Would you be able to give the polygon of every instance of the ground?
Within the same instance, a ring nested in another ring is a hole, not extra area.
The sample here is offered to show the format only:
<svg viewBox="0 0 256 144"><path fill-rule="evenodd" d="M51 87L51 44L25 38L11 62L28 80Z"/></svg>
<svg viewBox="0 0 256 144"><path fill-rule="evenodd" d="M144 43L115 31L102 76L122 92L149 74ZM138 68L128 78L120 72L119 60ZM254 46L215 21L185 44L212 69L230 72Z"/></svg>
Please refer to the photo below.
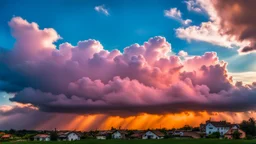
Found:
<svg viewBox="0 0 256 144"><path fill-rule="evenodd" d="M256 140L220 140L202 139L195 140L191 139L179 139L181 140L173 139L164 139L162 140L85 140L70 142L6 142L2 143L0 142L2 144L36 144L41 143L58 144L256 144Z"/></svg>

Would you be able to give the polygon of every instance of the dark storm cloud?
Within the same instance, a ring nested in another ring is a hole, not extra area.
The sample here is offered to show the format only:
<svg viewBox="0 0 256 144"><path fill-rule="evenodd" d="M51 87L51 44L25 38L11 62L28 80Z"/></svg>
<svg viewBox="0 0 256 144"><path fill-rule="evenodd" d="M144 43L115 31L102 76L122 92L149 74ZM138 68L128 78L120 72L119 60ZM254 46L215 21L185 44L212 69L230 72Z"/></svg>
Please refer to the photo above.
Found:
<svg viewBox="0 0 256 144"><path fill-rule="evenodd" d="M254 0L216 0L214 1L213 2L214 6L220 19L221 27L221 32L232 36L235 36L238 40L243 41L248 41L250 42L249 46L243 47L240 52L248 52L255 51L256 49L256 21L255 17L256 17L255 9L256 1Z"/></svg>

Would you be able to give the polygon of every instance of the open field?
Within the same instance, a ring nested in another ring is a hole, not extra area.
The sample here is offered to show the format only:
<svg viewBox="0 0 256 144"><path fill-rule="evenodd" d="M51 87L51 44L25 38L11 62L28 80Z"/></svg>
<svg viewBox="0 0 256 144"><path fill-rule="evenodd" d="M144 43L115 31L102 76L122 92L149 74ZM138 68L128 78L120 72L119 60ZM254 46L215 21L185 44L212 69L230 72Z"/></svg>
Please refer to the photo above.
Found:
<svg viewBox="0 0 256 144"><path fill-rule="evenodd" d="M161 140L85 140L70 142L35 142L37 141L31 142L4 142L1 144L36 144L40 143L57 144L256 144L256 140L220 140L202 139L197 139L199 140L191 139L165 139Z"/></svg>

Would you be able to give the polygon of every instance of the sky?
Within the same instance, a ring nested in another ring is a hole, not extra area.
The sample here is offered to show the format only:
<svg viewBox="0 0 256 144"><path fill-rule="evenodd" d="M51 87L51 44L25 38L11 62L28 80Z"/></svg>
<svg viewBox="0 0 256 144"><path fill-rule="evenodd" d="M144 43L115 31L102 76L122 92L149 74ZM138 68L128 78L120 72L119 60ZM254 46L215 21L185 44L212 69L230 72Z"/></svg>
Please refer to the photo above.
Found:
<svg viewBox="0 0 256 144"><path fill-rule="evenodd" d="M239 122L250 117L255 117L256 99L256 21L252 18L256 16L254 10L255 1L231 0L222 1L218 0L187 0L179 1L157 0L124 1L112 0L107 1L99 0L54 0L25 1L17 0L1 0L0 6L0 128L5 129L75 129L80 130L107 129L112 127L119 127L131 129L143 129L164 127L169 128L180 127L186 124L196 126L210 118L217 120L227 120L233 122ZM17 120L23 122L17 124Z"/></svg>

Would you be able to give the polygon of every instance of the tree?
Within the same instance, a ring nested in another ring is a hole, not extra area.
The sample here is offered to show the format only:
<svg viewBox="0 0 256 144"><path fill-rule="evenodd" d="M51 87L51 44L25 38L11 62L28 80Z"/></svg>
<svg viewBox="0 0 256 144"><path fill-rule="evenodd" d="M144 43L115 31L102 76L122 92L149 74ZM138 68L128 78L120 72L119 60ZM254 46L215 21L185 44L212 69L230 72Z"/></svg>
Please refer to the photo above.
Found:
<svg viewBox="0 0 256 144"><path fill-rule="evenodd" d="M198 127L194 127L193 126L192 131L200 131L200 128Z"/></svg>
<svg viewBox="0 0 256 144"><path fill-rule="evenodd" d="M237 130L233 132L232 135L233 139L240 139L241 133Z"/></svg>
<svg viewBox="0 0 256 144"><path fill-rule="evenodd" d="M58 140L58 136L56 131L53 132L52 131L50 135L51 141L57 141Z"/></svg>
<svg viewBox="0 0 256 144"><path fill-rule="evenodd" d="M246 120L242 121L242 123L240 124L240 128L247 134L245 135L250 135L255 136L256 135L256 131L255 120L252 118L250 118L247 122Z"/></svg>
<svg viewBox="0 0 256 144"><path fill-rule="evenodd" d="M158 130L166 135L167 133L167 129L165 128L163 128L161 129Z"/></svg>
<svg viewBox="0 0 256 144"><path fill-rule="evenodd" d="M186 125L181 128L180 129L180 130L184 130L189 131L187 130L192 130L192 127L188 125Z"/></svg>
<svg viewBox="0 0 256 144"><path fill-rule="evenodd" d="M11 134L15 134L16 132L16 130L12 129L10 129L9 132Z"/></svg>
<svg viewBox="0 0 256 144"><path fill-rule="evenodd" d="M35 134L27 134L23 136L23 140L24 139L28 140L33 141Z"/></svg>
<svg viewBox="0 0 256 144"><path fill-rule="evenodd" d="M207 137L209 138L220 138L220 133L218 132L214 132Z"/></svg>

